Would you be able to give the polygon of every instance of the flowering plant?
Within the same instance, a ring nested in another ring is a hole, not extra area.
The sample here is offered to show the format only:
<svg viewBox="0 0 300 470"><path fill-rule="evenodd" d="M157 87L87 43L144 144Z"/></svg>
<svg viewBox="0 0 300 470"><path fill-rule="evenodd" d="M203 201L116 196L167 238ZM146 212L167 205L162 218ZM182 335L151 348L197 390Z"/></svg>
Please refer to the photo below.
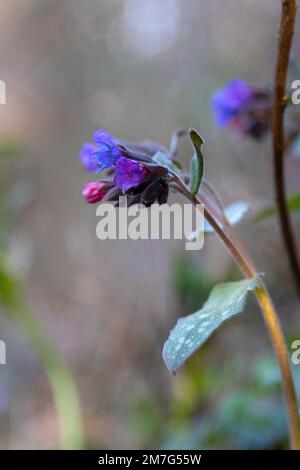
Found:
<svg viewBox="0 0 300 470"><path fill-rule="evenodd" d="M107 178L85 184L82 194L88 203L97 203L105 200L117 205L120 194L128 196L129 205L140 203L150 206L156 202L163 204L167 202L170 187L180 193L195 205L203 204L205 217L212 231L216 233L226 247L242 273L245 279L235 282L217 285L212 291L207 301L200 310L180 319L172 330L163 348L163 358L170 371L174 374L222 323L243 310L248 292L254 291L270 335L281 372L281 376L286 400L292 449L300 449L300 434L298 405L283 334L279 320L265 283L234 229L229 217L212 185L203 178L204 168L204 159L202 151L203 140L195 130L181 129L174 133L169 150L159 144L147 141L140 143L131 143L115 138L106 131L100 130L94 134L94 144L85 143L79 156L87 171L97 173L104 171ZM281 216L284 237L295 277L300 281L300 272L295 253L295 248L286 205L282 166L284 142L283 113L287 100L284 94L288 60L295 18L295 0L285 0L283 4L281 27L274 90L272 94L262 88L254 87L242 80L233 80L222 90L217 91L212 100L216 123L221 126L228 126L245 135L260 139L272 128L274 163L279 212ZM189 171L184 173L176 159L179 137L189 135L194 150Z"/></svg>
<svg viewBox="0 0 300 470"><path fill-rule="evenodd" d="M226 214L214 189L203 177L204 161L202 150L203 140L195 130L181 129L174 133L169 151L157 143L147 142L135 144L118 140L102 129L94 134L95 144L85 144L79 156L87 170L97 173L103 171L107 173L107 178L84 185L83 196L88 203L107 201L117 204L120 195L128 195L129 205L143 202L147 207L156 202L160 204L166 203L170 187L185 196L194 204L204 204L207 222L224 243L246 279L216 286L201 310L179 320L171 332L163 348L163 358L170 371L174 373L206 340L222 323L243 310L248 292L255 291L274 345L285 384L293 447L298 445L298 425L297 402L291 374L288 364L288 358L279 321L266 287L261 277L234 230ZM189 173L182 171L174 157L176 156L179 137L189 135L194 149Z"/></svg>

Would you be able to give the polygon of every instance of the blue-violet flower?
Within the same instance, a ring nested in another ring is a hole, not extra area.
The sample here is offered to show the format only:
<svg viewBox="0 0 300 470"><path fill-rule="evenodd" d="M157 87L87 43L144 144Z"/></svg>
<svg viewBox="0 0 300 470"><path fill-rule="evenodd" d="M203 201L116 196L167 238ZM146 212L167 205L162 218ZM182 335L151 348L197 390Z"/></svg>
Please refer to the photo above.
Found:
<svg viewBox="0 0 300 470"><path fill-rule="evenodd" d="M264 89L252 86L245 81L240 79L236 79L231 81L222 89L215 92L211 102L213 107L215 123L221 127L229 126L242 134L246 134L257 139L262 137L269 130L271 121L271 95Z"/></svg>

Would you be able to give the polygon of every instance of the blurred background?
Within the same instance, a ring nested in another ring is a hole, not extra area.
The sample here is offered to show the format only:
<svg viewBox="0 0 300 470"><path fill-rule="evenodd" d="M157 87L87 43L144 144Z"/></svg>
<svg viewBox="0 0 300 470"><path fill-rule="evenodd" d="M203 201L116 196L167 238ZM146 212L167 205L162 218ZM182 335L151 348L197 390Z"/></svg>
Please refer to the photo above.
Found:
<svg viewBox="0 0 300 470"><path fill-rule="evenodd" d="M209 448L286 448L287 428L278 372L260 313L254 300L250 299L245 313L222 327L174 378L170 375L161 358L163 344L177 319L199 308L217 282L240 278L226 252L214 236L207 237L202 252L186 253L183 241L99 241L96 237L96 207L85 205L81 193L83 183L92 179L83 170L78 157L83 142L90 141L94 130L105 128L118 137L138 141L149 138L167 146L173 129L180 127L195 127L205 139L206 176L216 187L226 205L238 199L249 201L254 213L273 203L271 146L269 137L260 144L214 127L210 105L211 94L235 76L264 86L272 83L281 2L252 0L142 0L2 0L0 6L0 77L7 85L7 104L0 106L0 337L6 343L7 365L0 365L0 449L36 449L68 447L124 449L157 448L186 449ZM241 225L238 230L260 270L264 273L277 307L290 345L293 338L300 337L299 308L275 216L255 223ZM299 192L300 163L295 157L286 160L286 175L290 194ZM180 145L180 158L186 165L191 155L189 143ZM300 15L293 53L299 58ZM295 230L299 233L300 219L294 213ZM295 370L295 381L300 382L299 365Z"/></svg>

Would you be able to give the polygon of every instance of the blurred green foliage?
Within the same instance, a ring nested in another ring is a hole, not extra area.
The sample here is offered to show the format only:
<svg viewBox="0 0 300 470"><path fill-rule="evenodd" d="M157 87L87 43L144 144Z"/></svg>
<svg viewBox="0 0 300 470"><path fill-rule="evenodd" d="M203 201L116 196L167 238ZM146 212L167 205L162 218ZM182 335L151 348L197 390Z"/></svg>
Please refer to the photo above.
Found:
<svg viewBox="0 0 300 470"><path fill-rule="evenodd" d="M14 157L18 155L20 150L18 145L16 141L12 139L9 139L5 137L0 137L0 158L3 157L9 157L13 156Z"/></svg>
<svg viewBox="0 0 300 470"><path fill-rule="evenodd" d="M135 400L129 411L133 433L137 432L141 442L148 448L159 447L168 449L288 449L288 432L285 409L282 397L280 374L275 360L265 355L250 357L246 365L238 358L227 359L220 368L220 362L213 351L214 341L212 340L187 362L185 366L171 382L171 397L168 406L158 403L154 396L148 393ZM174 259L171 279L174 292L181 309L195 309L205 301L212 287L216 282L206 271L204 266L194 264L187 252ZM236 270L228 271L227 280L236 279ZM297 386L300 394L300 380Z"/></svg>
<svg viewBox="0 0 300 470"><path fill-rule="evenodd" d="M43 365L53 392L53 396L57 411L61 447L67 449L77 449L83 447L83 436L80 407L77 392L69 366L60 354L56 345L36 316L27 308L21 280L11 273L7 257L7 250L12 219L16 218L18 205L11 200L15 196L12 188L16 181L12 180L0 195L1 230L0 247L0 313L6 315L21 332ZM17 148L0 142L0 155L14 155Z"/></svg>
<svg viewBox="0 0 300 470"><path fill-rule="evenodd" d="M259 221L276 215L277 214L277 210L275 206L269 206L259 211L259 212L254 218L255 221ZM300 209L300 194L298 193L289 197L287 201L288 207L290 211L299 211Z"/></svg>
<svg viewBox="0 0 300 470"><path fill-rule="evenodd" d="M237 369L234 362L226 367L226 379L227 383L231 381L235 384L239 383L240 385L228 391L220 377L213 380L213 371L204 369L198 363L199 373L202 377L200 383L206 382L203 375L209 374L209 386L205 385L206 389L201 398L195 398L193 417L187 415L185 423L181 420L181 429L174 432L174 424L166 439L165 447L171 449L267 449L287 448L287 424L281 395L280 376L275 361L269 358L262 357L251 370L245 383L244 373L237 374ZM178 404L176 398L172 408L176 408ZM216 398L211 402L212 397Z"/></svg>
<svg viewBox="0 0 300 470"><path fill-rule="evenodd" d="M283 449L288 448L288 431L284 405L282 398L280 376L276 363L269 357L263 356L256 360L256 364L248 372L246 381L243 368L234 360L221 369L209 364L204 353L201 358L185 369L174 379L171 401L167 413L155 400L153 396L144 396L139 400L135 400L129 412L130 417L131 433L136 434L145 447L151 448L178 449Z"/></svg>

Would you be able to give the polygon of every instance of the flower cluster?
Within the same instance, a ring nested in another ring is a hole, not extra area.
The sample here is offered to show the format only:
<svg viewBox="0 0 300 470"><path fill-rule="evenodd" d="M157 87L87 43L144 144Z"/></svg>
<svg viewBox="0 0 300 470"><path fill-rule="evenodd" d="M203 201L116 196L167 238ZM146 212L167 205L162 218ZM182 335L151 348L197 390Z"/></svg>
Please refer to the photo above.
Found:
<svg viewBox="0 0 300 470"><path fill-rule="evenodd" d="M223 89L217 91L212 98L212 105L215 117L215 121L218 126L229 126L242 134L248 135L254 138L258 139L264 136L270 127L271 121L271 95L266 90L249 85L246 81L239 79L230 81Z"/></svg>
<svg viewBox="0 0 300 470"><path fill-rule="evenodd" d="M113 202L117 205L121 195L128 195L127 206L139 203L149 206L155 202L162 204L166 202L168 197L168 182L169 172L167 168L155 162L155 155L162 152L167 155L168 151L155 143L146 141L146 142L135 144L124 142L114 137L104 130L99 130L94 133L93 139L94 143L85 143L80 153L80 159L87 171L95 173L106 171L107 175L106 179L92 182L86 184L83 189L83 195L87 203L97 203L103 200Z"/></svg>

